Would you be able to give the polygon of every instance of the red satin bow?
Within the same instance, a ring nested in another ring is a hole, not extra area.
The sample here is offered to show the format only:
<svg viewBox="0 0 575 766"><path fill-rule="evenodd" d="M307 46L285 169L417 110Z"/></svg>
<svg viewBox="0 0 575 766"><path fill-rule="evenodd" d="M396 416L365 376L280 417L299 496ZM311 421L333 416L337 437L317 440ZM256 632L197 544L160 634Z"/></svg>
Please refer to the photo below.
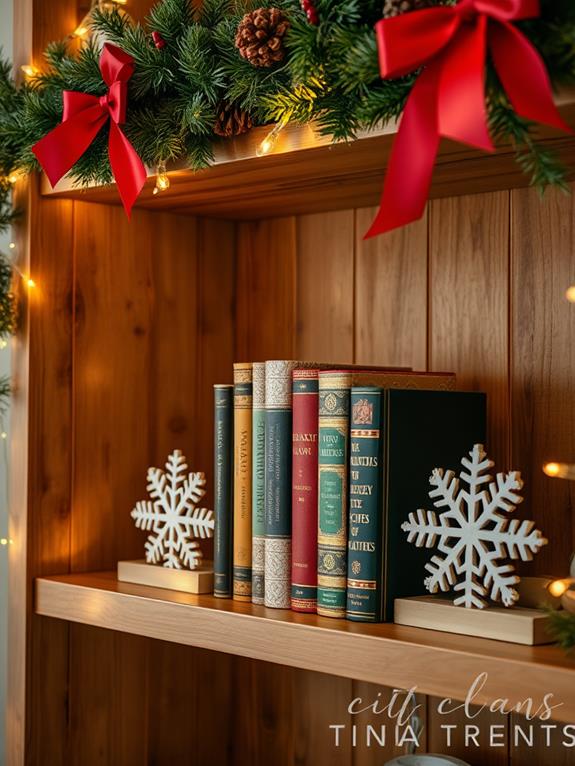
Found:
<svg viewBox="0 0 575 766"><path fill-rule="evenodd" d="M424 212L441 135L489 151L495 150L488 132L485 99L485 62L488 44L496 71L515 111L525 118L570 131L554 105L550 82L542 59L526 37L510 22L539 16L539 0L461 0L455 6L430 8L379 21L376 26L381 74L383 78L397 78L425 65L409 96L391 154L379 210L366 238L385 232L420 218Z"/></svg>
<svg viewBox="0 0 575 766"><path fill-rule="evenodd" d="M79 92L63 91L63 118L61 123L34 146L33 150L53 186L68 172L89 147L104 124L110 119L109 146L110 163L126 213L129 217L132 207L146 181L147 173L142 161L119 126L125 122L127 102L127 84L134 71L133 58L115 45L106 42L100 60L100 67L103 78L109 89L105 96L99 97Z"/></svg>

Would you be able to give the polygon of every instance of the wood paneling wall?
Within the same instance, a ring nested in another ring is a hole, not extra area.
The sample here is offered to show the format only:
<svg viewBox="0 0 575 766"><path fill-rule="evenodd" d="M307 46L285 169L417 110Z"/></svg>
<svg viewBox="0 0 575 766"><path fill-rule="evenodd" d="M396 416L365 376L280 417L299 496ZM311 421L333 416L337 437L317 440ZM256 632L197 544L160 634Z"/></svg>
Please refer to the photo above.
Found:
<svg viewBox="0 0 575 766"><path fill-rule="evenodd" d="M28 404L30 447L28 478L27 582L41 573L111 568L119 558L140 555L143 536L133 528L128 511L145 492L146 467L160 464L174 447L182 448L193 466L212 474L212 383L230 381L232 360L296 357L330 361L410 365L417 369L456 369L462 387L489 392L489 449L501 468L519 468L527 478L525 512L533 515L552 542L532 570L564 574L575 539L571 484L546 479L540 470L544 460L573 458L575 309L564 300L564 291L575 278L574 199L551 191L541 202L536 192L520 190L432 202L425 219L401 231L364 243L362 236L374 210L353 210L238 224L137 211L130 225L120 210L92 204L34 200L29 267L40 288L26 310L31 390L22 389L21 413ZM36 766L182 764L217 766L379 766L399 751L391 742L384 748L353 746L349 729L336 749L329 724L352 724L346 707L355 696L369 702L392 693L366 684L34 617L28 610L26 721L18 705L12 709L15 735L26 727L26 763ZM468 748L459 738L450 752L477 766L515 764L526 756L513 749ZM438 751L444 746L435 700L420 700L425 744ZM537 766L563 766L568 755L541 747L537 752ZM21 766L24 742L14 735L10 764ZM364 715L356 723L383 724L386 718Z"/></svg>

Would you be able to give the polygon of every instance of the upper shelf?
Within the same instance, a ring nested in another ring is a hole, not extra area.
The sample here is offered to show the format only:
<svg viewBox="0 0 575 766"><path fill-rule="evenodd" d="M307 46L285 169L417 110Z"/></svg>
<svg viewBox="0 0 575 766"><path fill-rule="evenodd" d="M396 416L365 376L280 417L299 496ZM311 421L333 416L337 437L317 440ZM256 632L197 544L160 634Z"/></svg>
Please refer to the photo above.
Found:
<svg viewBox="0 0 575 766"><path fill-rule="evenodd" d="M553 704L563 703L553 711L557 720L575 723L575 658L567 658L559 649L550 646L530 647L390 624L362 624L264 607L206 596L199 596L118 582L115 573L68 575L43 578L36 580L36 610L38 614L163 640L404 689L415 687L422 693L463 700L478 674L488 673L487 683L474 699L476 703L489 703L496 699L508 699L511 706L533 697L536 708L547 694L553 694Z"/></svg>
<svg viewBox="0 0 575 766"><path fill-rule="evenodd" d="M188 169L170 169L171 189L154 196L155 178L151 174L136 207L180 213L239 219L251 219L377 205L396 126L391 124L382 129L362 134L353 143L333 145L310 126L288 126L282 131L272 154L260 157L255 154L270 128L257 128L242 137L218 143L214 166L196 173ZM520 187L528 184L528 179L520 170L514 160L514 150L510 144L501 145L493 155L449 141L443 141L437 161L431 193L434 198ZM44 177L43 194L109 204L120 204L115 186L78 189L66 178L53 190ZM539 134L547 145L557 151L575 178L575 138L544 128ZM571 125L575 125L575 93L569 91L556 98L563 116Z"/></svg>

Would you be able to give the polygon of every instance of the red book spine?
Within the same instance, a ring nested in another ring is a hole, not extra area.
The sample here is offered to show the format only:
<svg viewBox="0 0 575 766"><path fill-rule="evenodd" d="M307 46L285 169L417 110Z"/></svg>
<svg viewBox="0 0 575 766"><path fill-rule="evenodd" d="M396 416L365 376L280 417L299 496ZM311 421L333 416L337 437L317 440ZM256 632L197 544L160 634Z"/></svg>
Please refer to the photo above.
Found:
<svg viewBox="0 0 575 766"><path fill-rule="evenodd" d="M310 369L298 369L293 372L292 481L292 577L291 606L294 611L313 613L317 612L317 545L318 523L318 425L319 407L318 370Z"/></svg>

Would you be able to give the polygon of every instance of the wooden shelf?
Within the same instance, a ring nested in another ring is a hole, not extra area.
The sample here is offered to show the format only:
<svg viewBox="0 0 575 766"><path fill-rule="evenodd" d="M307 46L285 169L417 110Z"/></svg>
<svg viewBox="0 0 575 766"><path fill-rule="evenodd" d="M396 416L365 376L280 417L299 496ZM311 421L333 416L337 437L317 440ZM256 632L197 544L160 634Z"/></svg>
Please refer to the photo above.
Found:
<svg viewBox="0 0 575 766"><path fill-rule="evenodd" d="M384 129L362 134L350 144L332 144L309 127L290 126L283 131L272 155L256 157L256 150L270 128L258 128L245 135L217 146L214 166L198 172L176 167L170 171L171 188L159 195L153 196L155 181L152 173L136 206L179 213L238 219L252 219L348 208L352 199L355 207L374 205L379 199L384 174L396 129L396 125L389 125ZM438 157L431 194L434 198L492 191L527 186L528 179L517 166L512 145L501 145L496 153L490 154L444 140ZM46 195L110 204L120 204L115 186L78 189L65 178L53 191L45 177L42 191ZM541 139L559 154L571 171L570 177L575 177L575 138L550 129L541 131ZM575 95L569 91L557 98L563 116L571 125L575 124Z"/></svg>
<svg viewBox="0 0 575 766"><path fill-rule="evenodd" d="M115 573L95 573L40 578L36 582L36 612L42 615L167 641L399 688L417 687L420 692L455 699L464 699L472 682L481 673L489 674L486 685L473 701L488 704L498 698L508 698L511 705L532 697L538 707L546 694L554 694L553 704L563 703L553 713L557 720L575 723L575 658L568 658L556 647L526 647L495 641L471 638L390 624L365 625L279 610L205 596L198 596L118 582Z"/></svg>

